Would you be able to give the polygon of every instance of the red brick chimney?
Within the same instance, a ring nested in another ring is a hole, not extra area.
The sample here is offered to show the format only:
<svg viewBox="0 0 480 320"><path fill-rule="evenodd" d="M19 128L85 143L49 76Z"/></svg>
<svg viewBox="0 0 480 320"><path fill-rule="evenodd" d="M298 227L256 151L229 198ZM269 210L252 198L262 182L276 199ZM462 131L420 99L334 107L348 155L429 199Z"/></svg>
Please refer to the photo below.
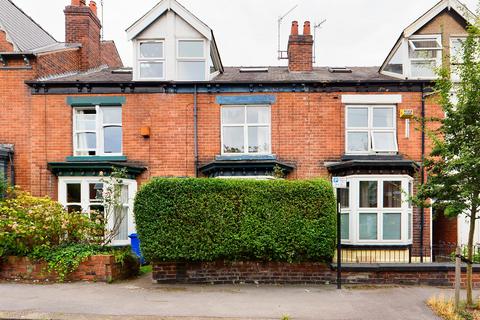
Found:
<svg viewBox="0 0 480 320"><path fill-rule="evenodd" d="M87 6L85 0L71 0L71 5L67 6L64 11L65 15L65 31L66 35L65 40L68 43L79 43L83 46L80 50L81 61L81 69L86 70L101 66L102 61L101 58L101 42L100 37L101 27L101 23L97 15L97 7L95 1L90 1L89 6Z"/></svg>
<svg viewBox="0 0 480 320"><path fill-rule="evenodd" d="M298 28L298 22L293 20L292 25L291 34L289 38L288 49L289 71L294 72L308 72L313 70L313 37L311 34L311 27L309 21L304 22L303 35L299 35Z"/></svg>

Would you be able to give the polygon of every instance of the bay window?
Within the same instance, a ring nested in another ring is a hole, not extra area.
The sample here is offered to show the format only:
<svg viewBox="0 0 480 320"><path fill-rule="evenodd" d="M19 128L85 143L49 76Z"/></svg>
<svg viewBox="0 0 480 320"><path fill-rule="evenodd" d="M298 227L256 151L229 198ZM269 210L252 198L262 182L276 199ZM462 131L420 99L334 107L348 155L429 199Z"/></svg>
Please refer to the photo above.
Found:
<svg viewBox="0 0 480 320"><path fill-rule="evenodd" d="M95 107L75 107L73 110L73 136L74 156L122 155L122 108L113 106L97 106Z"/></svg>
<svg viewBox="0 0 480 320"><path fill-rule="evenodd" d="M221 110L221 118L222 130L221 134L222 146L222 154L271 154L271 113L270 106L223 106Z"/></svg>
<svg viewBox="0 0 480 320"><path fill-rule="evenodd" d="M139 78L147 80L161 80L165 79L165 66L164 43L162 40L151 40L149 41L140 41L138 47L138 62Z"/></svg>
<svg viewBox="0 0 480 320"><path fill-rule="evenodd" d="M205 40L178 40L177 49L177 64L178 80L182 81L197 80L205 80L206 70L206 59Z"/></svg>
<svg viewBox="0 0 480 320"><path fill-rule="evenodd" d="M108 219L107 224L109 229L115 229L116 233L113 239L112 245L124 245L129 244L129 240L128 235L135 232L135 225L133 215L133 202L137 187L136 180L122 179L122 182L119 199L119 206L114 209L114 212L106 213L105 208L104 193L106 190L106 181L100 177L59 177L59 202L70 212L76 212L85 214L93 219L104 218Z"/></svg>
<svg viewBox="0 0 480 320"><path fill-rule="evenodd" d="M351 105L346 107L346 153L351 154L386 153L397 152L398 148L396 134L396 107L392 105Z"/></svg>
<svg viewBox="0 0 480 320"><path fill-rule="evenodd" d="M347 176L348 188L340 191L341 213L341 228L342 242L346 244L410 244L412 237L412 220L413 210L408 195L412 192L411 185L413 179L409 176L398 175L388 176L366 176Z"/></svg>

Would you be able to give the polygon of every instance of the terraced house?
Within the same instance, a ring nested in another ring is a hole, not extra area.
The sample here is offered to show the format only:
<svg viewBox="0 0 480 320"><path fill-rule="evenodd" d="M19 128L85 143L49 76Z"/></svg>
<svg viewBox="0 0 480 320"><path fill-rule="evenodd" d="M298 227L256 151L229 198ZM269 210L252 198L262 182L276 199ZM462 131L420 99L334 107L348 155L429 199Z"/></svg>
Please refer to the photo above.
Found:
<svg viewBox="0 0 480 320"><path fill-rule="evenodd" d="M349 189L342 191L342 236L346 251L359 249L406 252L417 258L432 259L432 245L441 242L458 242L457 223L441 216L434 220L430 209L412 207L406 198L422 180L421 158L429 152L429 143L412 116L422 117L441 116L441 109L432 97L430 88L435 77L434 68L444 63L449 64L451 55L458 51L468 23L474 19L473 14L456 0L443 0L401 32L399 39L392 39L393 48L380 67L313 67L313 39L309 22L293 22L288 44L288 67L229 67L222 64L220 50L212 29L175 0L163 0L126 30L135 55L130 68L123 67L113 42L100 41L100 25L94 1L74 0L65 8L66 40L60 44L9 0L0 0L0 105L1 111L0 142L4 144L0 154L5 174L18 185L36 195L49 195L68 207L86 212L103 206L97 197L101 176L109 173L112 167L126 168L129 175L124 188L124 225L115 243L128 243L128 235L136 230L132 210L132 201L138 185L153 177L162 176L269 179L279 175L292 179L338 176L347 176ZM355 261L361 262L362 256L355 256Z"/></svg>

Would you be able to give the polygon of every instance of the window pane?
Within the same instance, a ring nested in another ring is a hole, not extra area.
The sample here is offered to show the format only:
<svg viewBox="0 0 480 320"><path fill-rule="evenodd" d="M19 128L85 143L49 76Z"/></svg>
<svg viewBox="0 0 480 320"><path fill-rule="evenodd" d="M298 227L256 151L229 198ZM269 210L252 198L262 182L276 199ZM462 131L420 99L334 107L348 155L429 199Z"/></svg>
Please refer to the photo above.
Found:
<svg viewBox="0 0 480 320"><path fill-rule="evenodd" d="M164 77L163 70L163 62L143 62L141 63L140 64L140 77L143 78L160 78L160 79Z"/></svg>
<svg viewBox="0 0 480 320"><path fill-rule="evenodd" d="M339 189L340 202L341 208L349 208L349 189L347 188L345 189ZM347 185L348 187L348 184Z"/></svg>
<svg viewBox="0 0 480 320"><path fill-rule="evenodd" d="M436 76L435 72L436 62L434 61L412 61L411 64L411 73L412 77L434 77Z"/></svg>
<svg viewBox="0 0 480 320"><path fill-rule="evenodd" d="M391 108L373 108L373 127L376 128L386 128L386 127L390 128L394 127L393 119L394 117L393 110L395 109Z"/></svg>
<svg viewBox="0 0 480 320"><path fill-rule="evenodd" d="M114 240L128 240L128 207L123 207L116 210L114 216L114 231L118 231L114 238Z"/></svg>
<svg viewBox="0 0 480 320"><path fill-rule="evenodd" d="M247 107L247 123L254 124L260 123L263 124L270 124L270 107Z"/></svg>
<svg viewBox="0 0 480 320"><path fill-rule="evenodd" d="M386 240L401 240L401 214L399 213L384 213L383 216L383 239Z"/></svg>
<svg viewBox="0 0 480 320"><path fill-rule="evenodd" d="M360 207L363 208L376 208L377 206L377 185L378 185L377 181L361 181L360 184Z"/></svg>
<svg viewBox="0 0 480 320"><path fill-rule="evenodd" d="M80 203L81 201L81 185L79 184L68 184L66 185L67 189L67 203Z"/></svg>
<svg viewBox="0 0 480 320"><path fill-rule="evenodd" d="M97 222L102 222L104 219L104 206L102 205L94 205L90 206L90 218L93 220L97 220Z"/></svg>
<svg viewBox="0 0 480 320"><path fill-rule="evenodd" d="M349 213L341 213L341 239L342 239L346 240L350 238L349 235Z"/></svg>
<svg viewBox="0 0 480 320"><path fill-rule="evenodd" d="M245 108L243 107L223 107L222 110L222 122L225 124L244 124L245 122Z"/></svg>
<svg viewBox="0 0 480 320"><path fill-rule="evenodd" d="M402 195L401 182L399 181L384 181L383 186L383 207L386 208L400 208L402 205Z"/></svg>
<svg viewBox="0 0 480 320"><path fill-rule="evenodd" d="M465 38L451 38L451 61L454 63L462 63L463 61L463 43L465 42Z"/></svg>
<svg viewBox="0 0 480 320"><path fill-rule="evenodd" d="M140 44L140 57L143 58L163 58L163 43L159 42L145 42Z"/></svg>
<svg viewBox="0 0 480 320"><path fill-rule="evenodd" d="M396 138L394 132L373 132L372 135L372 142L374 151L378 151L379 152L383 151L388 152L395 152L397 151L396 142Z"/></svg>
<svg viewBox="0 0 480 320"><path fill-rule="evenodd" d="M82 210L81 206L77 205L69 205L71 206L67 206L67 210L70 214L71 213L75 212L80 213L82 212Z"/></svg>
<svg viewBox="0 0 480 320"><path fill-rule="evenodd" d="M92 110L77 110L76 113L76 130L81 131L95 131L96 129L96 112L93 108Z"/></svg>
<svg viewBox="0 0 480 320"><path fill-rule="evenodd" d="M347 115L348 121L347 125L349 128L356 127L368 127L368 108L348 108L347 110L348 114Z"/></svg>
<svg viewBox="0 0 480 320"><path fill-rule="evenodd" d="M413 184L414 183L410 182L408 184L408 190L409 188L408 192L409 198L408 205L410 209L412 207L412 203L411 199L413 196Z"/></svg>
<svg viewBox="0 0 480 320"><path fill-rule="evenodd" d="M179 53L179 57L184 58L203 58L204 56L204 43L203 41L181 40L178 44Z"/></svg>
<svg viewBox="0 0 480 320"><path fill-rule="evenodd" d="M390 72L396 73L399 74L403 74L403 46L402 44L397 50L396 52L386 66L384 70Z"/></svg>
<svg viewBox="0 0 480 320"><path fill-rule="evenodd" d="M120 107L104 107L102 108L103 118L103 123L106 124L121 124L122 122L122 108Z"/></svg>
<svg viewBox="0 0 480 320"><path fill-rule="evenodd" d="M359 236L360 240L376 240L377 238L377 213L360 213L359 218Z"/></svg>
<svg viewBox="0 0 480 320"><path fill-rule="evenodd" d="M368 133L366 132L348 132L347 135L347 151L350 152L364 152L369 150L368 145L369 144Z"/></svg>
<svg viewBox="0 0 480 320"><path fill-rule="evenodd" d="M105 127L104 130L104 153L121 153L122 151L122 127Z"/></svg>
<svg viewBox="0 0 480 320"><path fill-rule="evenodd" d="M77 134L77 149L87 150L96 149L96 133L81 133Z"/></svg>
<svg viewBox="0 0 480 320"><path fill-rule="evenodd" d="M103 183L90 183L89 186L89 196L90 202L99 202L103 201Z"/></svg>
<svg viewBox="0 0 480 320"><path fill-rule="evenodd" d="M125 205L128 204L129 199L128 194L128 185L122 185L121 188L120 202Z"/></svg>
<svg viewBox="0 0 480 320"><path fill-rule="evenodd" d="M411 41L416 49L433 48L441 48L439 44L436 39L414 39L416 40L411 40Z"/></svg>
<svg viewBox="0 0 480 320"><path fill-rule="evenodd" d="M205 80L205 62L203 61L179 61L178 64L178 76L179 80Z"/></svg>
<svg viewBox="0 0 480 320"><path fill-rule="evenodd" d="M244 127L223 127L223 151L226 153L245 153L244 146Z"/></svg>
<svg viewBox="0 0 480 320"><path fill-rule="evenodd" d="M268 127L248 127L248 152L253 153L266 153L270 151L270 131Z"/></svg>

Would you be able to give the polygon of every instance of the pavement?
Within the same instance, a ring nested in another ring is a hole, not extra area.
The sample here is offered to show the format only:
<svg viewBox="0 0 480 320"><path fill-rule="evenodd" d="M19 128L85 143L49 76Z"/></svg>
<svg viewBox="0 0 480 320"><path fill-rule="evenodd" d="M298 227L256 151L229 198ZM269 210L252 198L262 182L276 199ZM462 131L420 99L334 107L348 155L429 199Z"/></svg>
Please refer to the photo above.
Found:
<svg viewBox="0 0 480 320"><path fill-rule="evenodd" d="M425 305L425 301L432 296L452 296L452 290L429 287L352 287L340 291L332 286L318 285L289 286L271 285L169 285L152 284L149 274L139 279L111 284L98 283L32 284L10 283L0 283L0 319L71 319L75 320L120 319L148 320L153 319L181 319L185 320L202 319L280 319L287 314L289 320L304 319L337 319L342 320L365 319L373 320L396 319L409 320L438 319Z"/></svg>

